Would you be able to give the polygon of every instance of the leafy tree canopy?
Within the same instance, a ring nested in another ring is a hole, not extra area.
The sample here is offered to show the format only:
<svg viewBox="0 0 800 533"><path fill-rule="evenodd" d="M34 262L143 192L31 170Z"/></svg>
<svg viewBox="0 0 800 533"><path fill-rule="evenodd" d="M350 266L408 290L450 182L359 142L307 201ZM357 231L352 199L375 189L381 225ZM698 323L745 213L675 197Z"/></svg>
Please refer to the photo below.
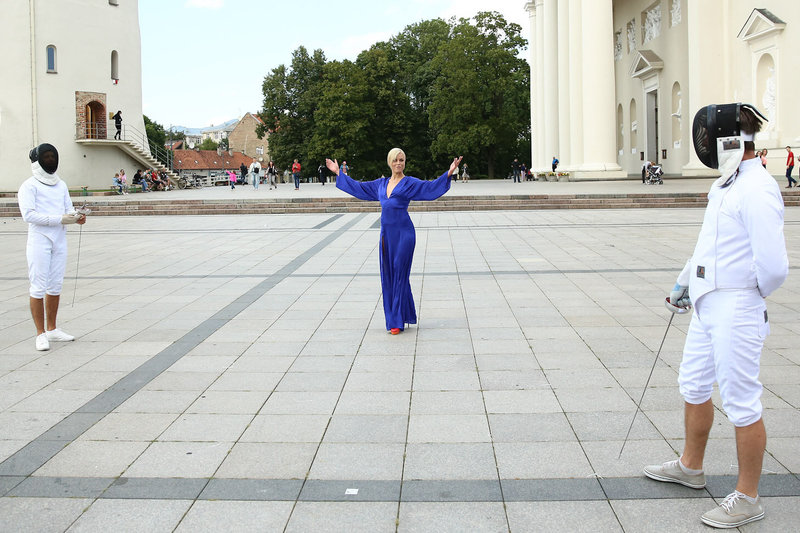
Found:
<svg viewBox="0 0 800 533"><path fill-rule="evenodd" d="M394 146L403 148L408 158L407 173L423 178L435 177L447 167L452 157L463 154L473 173L494 176L495 168L505 168L512 157L530 152L529 67L520 55L526 44L519 25L508 22L497 12L479 12L472 19L426 20L406 27L401 33L362 52L355 61L327 61L321 49L310 53L302 46L293 52L290 66L280 65L265 76L262 86L264 100L260 115L265 124L257 132L262 136L270 130L270 154L280 168L287 168L296 157L310 173L327 157L347 160L355 177L371 179L389 172L385 162L386 153Z"/></svg>

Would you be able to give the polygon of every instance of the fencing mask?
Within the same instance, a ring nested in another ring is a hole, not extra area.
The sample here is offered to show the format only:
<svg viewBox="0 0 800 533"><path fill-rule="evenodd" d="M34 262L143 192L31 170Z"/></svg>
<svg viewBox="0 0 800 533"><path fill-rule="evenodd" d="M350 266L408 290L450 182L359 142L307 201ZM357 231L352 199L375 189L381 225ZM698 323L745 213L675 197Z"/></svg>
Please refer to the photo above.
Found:
<svg viewBox="0 0 800 533"><path fill-rule="evenodd" d="M38 162L42 169L49 174L54 174L58 168L59 158L56 148L50 144L44 143L32 149L29 154L30 161L33 163Z"/></svg>
<svg viewBox="0 0 800 533"><path fill-rule="evenodd" d="M720 183L729 184L729 180L737 170L744 154L744 142L753 140L755 131L743 133L741 110L745 108L761 119L768 120L751 104L734 103L730 104L709 105L699 110L694 117L692 133L694 147L700 161L707 167L720 170L721 176Z"/></svg>

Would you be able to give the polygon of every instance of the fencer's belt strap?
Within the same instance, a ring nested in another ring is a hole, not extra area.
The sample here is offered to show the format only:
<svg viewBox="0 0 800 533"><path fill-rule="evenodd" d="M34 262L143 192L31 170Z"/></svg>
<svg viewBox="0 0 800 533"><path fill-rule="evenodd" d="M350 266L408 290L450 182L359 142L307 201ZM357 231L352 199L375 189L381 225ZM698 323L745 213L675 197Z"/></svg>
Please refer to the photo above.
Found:
<svg viewBox="0 0 800 533"><path fill-rule="evenodd" d="M747 287L720 287L716 288L716 290L721 291L740 291L757 290L759 286L755 285L757 286Z"/></svg>

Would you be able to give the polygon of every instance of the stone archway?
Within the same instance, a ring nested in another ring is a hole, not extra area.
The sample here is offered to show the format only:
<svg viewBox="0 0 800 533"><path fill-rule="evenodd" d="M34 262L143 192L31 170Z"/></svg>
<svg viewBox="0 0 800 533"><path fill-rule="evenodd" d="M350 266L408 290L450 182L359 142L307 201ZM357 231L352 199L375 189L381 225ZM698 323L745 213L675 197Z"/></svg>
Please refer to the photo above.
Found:
<svg viewBox="0 0 800 533"><path fill-rule="evenodd" d="M76 137L79 139L107 139L107 134L106 99L106 95L102 93L84 92L76 91Z"/></svg>

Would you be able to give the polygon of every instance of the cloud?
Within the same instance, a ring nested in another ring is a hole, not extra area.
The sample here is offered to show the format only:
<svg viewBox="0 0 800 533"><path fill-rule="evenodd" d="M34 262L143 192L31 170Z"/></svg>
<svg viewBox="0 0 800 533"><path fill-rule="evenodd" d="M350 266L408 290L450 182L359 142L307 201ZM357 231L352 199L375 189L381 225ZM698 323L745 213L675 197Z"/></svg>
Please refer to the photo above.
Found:
<svg viewBox="0 0 800 533"><path fill-rule="evenodd" d="M186 0L185 7L189 8L210 9L221 9L224 5L224 0Z"/></svg>
<svg viewBox="0 0 800 533"><path fill-rule="evenodd" d="M361 34L351 34L341 39L332 46L330 48L331 55L336 58L343 58L355 60L359 53L369 48L374 44L381 41L387 41L394 35L392 32L385 31L381 32L373 32Z"/></svg>

